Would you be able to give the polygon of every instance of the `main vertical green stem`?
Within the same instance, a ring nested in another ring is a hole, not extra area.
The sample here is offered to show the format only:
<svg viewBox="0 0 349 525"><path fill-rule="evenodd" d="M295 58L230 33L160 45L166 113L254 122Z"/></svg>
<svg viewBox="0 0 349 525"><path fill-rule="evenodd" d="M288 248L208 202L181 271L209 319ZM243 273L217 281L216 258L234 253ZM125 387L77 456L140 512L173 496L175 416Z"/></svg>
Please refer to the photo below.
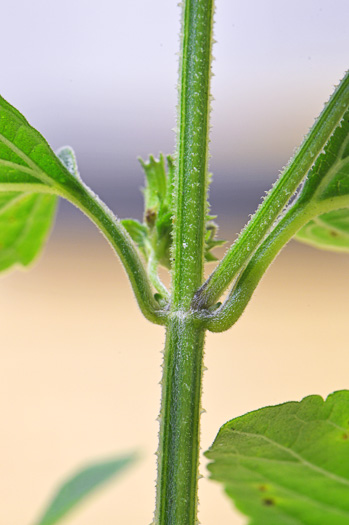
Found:
<svg viewBox="0 0 349 525"><path fill-rule="evenodd" d="M213 0L184 0L183 8L182 43L180 69L178 134L177 141L176 172L174 184L174 236L171 311L168 317L165 349L158 459L157 499L154 523L158 525L195 525L197 521L197 499L199 448L199 431L201 387L204 337L204 329L202 323L194 318L190 307L195 293L202 284L207 190L207 155L209 120L210 67L211 61Z"/></svg>
<svg viewBox="0 0 349 525"><path fill-rule="evenodd" d="M157 506L155 514L155 525L194 525L197 521L198 460L199 452L199 428L204 330L200 327L196 326L190 317L182 318L176 316L171 319L168 328L165 349L162 401L162 409L160 415L160 439L158 455Z"/></svg>

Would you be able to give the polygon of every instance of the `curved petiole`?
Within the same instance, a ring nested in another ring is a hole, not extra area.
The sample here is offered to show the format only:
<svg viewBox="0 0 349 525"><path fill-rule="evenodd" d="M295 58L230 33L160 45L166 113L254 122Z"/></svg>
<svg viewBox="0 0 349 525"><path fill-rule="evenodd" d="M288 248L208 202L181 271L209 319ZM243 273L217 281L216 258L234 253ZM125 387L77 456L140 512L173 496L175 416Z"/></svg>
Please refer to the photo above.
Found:
<svg viewBox="0 0 349 525"><path fill-rule="evenodd" d="M244 311L252 295L266 270L281 250L297 232L304 225L310 220L319 215L325 213L335 210L349 207L349 197L345 196L313 205L294 205L290 209L280 221L257 251L248 264L238 277L234 286L228 297L222 306L206 317L205 325L207 329L213 332L221 332L230 328L240 317ZM199 315L202 320L202 312Z"/></svg>
<svg viewBox="0 0 349 525"><path fill-rule="evenodd" d="M135 246L131 238L121 223L114 215L108 207L86 186L81 183L79 188L79 192L73 192L67 191L62 186L57 190L57 194L66 199L86 214L100 230L109 242L119 257L124 267L130 281L139 306L142 312L147 319L156 324L165 325L167 315L161 305L155 299L147 273Z"/></svg>

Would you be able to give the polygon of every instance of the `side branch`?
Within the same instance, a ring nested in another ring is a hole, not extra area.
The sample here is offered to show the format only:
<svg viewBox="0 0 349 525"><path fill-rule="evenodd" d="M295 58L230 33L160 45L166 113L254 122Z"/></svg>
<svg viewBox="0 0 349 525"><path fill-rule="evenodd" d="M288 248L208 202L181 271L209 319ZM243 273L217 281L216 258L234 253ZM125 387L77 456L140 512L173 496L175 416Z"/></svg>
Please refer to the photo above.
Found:
<svg viewBox="0 0 349 525"><path fill-rule="evenodd" d="M292 160L242 233L212 274L197 293L193 302L193 308L198 309L206 308L213 305L251 258L263 241L284 208L294 194L330 138L335 128L339 125L349 105L349 74L348 72L334 93L300 148Z"/></svg>

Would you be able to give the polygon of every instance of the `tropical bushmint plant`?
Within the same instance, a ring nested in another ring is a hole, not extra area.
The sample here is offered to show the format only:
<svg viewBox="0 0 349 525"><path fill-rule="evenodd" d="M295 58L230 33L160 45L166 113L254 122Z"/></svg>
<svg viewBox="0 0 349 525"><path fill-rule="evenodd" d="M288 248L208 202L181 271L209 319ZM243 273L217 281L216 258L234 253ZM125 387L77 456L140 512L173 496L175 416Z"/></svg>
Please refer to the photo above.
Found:
<svg viewBox="0 0 349 525"><path fill-rule="evenodd" d="M204 263L215 259L211 250L222 243L216 236L217 227L209 211L207 196L210 179L208 171L208 149L213 10L213 0L185 0L183 4L177 139L175 155L142 161L146 179L143 222L130 219L120 221L84 183L79 174L73 150L67 146L54 153L45 140L18 111L1 97L0 106L0 269L29 264L41 249L51 226L58 197L67 199L87 215L101 231L117 254L126 271L141 311L150 322L164 326L166 332L161 399L155 525L194 525L197 521L199 430L205 333L226 331L238 321L265 271L279 252L292 237L322 248L347 251L349 247L349 75L344 77L307 136L248 224L209 277L204 281ZM309 396L302 401L264 408L235 419L223 426L207 454L213 478L221 482L238 507L251 518L250 524L344 525L349 523L349 391L338 391L324 400L318 396ZM87 467L63 485L36 525L55 524L92 489L124 468L133 458L125 457ZM169 291L159 279L159 265L171 271L172 283Z"/></svg>

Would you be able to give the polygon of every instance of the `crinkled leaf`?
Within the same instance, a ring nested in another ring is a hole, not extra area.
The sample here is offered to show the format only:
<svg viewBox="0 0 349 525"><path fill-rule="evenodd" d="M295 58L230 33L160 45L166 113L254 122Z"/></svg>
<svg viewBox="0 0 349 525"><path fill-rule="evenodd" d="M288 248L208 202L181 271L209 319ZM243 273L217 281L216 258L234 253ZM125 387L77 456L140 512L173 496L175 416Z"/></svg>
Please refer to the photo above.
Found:
<svg viewBox="0 0 349 525"><path fill-rule="evenodd" d="M107 461L96 463L88 466L79 471L65 481L57 491L41 518L34 525L54 525L62 519L80 503L103 484L119 474L135 460L134 456L126 456L124 457L114 458Z"/></svg>
<svg viewBox="0 0 349 525"><path fill-rule="evenodd" d="M229 497L233 499L238 509L250 518L249 525L347 525L349 521L349 391L339 391L329 395L325 402L320 396L308 396L300 402L291 402L258 410L232 420L225 424L220 430L212 446L206 455L213 462L208 466L212 479L222 482Z"/></svg>
<svg viewBox="0 0 349 525"><path fill-rule="evenodd" d="M211 216L208 216L206 224L205 245L205 251L204 255L207 262L214 262L218 260L216 256L212 254L211 250L217 247L221 246L225 244L225 240L216 240L216 236L218 229L217 224L212 220Z"/></svg>
<svg viewBox="0 0 349 525"><path fill-rule="evenodd" d="M173 212L172 207L174 170L174 162L171 156L166 156L166 164L164 156L161 153L158 160L151 155L148 161L140 160L142 166L145 172L146 182L144 193L145 206L144 211L144 221L143 225L146 229L146 238L137 234L133 232L134 228L133 224L123 221L124 225L147 259L151 256L155 258L161 265L167 268L171 267L172 223ZM225 242L220 240L215 240L217 229L217 225L212 221L213 217L207 214L206 219L205 251L204 255L206 261L215 261L218 259L212 254L211 250L217 246L221 246ZM143 250L146 243L148 250ZM137 228L140 231L139 225Z"/></svg>
<svg viewBox="0 0 349 525"><path fill-rule="evenodd" d="M308 176L296 205L301 205L306 203L307 207L316 207L318 218L312 220L297 233L296 239L321 248L340 251L349 251L349 111L348 111L330 139L323 152L318 158ZM336 205L340 211L336 210Z"/></svg>

